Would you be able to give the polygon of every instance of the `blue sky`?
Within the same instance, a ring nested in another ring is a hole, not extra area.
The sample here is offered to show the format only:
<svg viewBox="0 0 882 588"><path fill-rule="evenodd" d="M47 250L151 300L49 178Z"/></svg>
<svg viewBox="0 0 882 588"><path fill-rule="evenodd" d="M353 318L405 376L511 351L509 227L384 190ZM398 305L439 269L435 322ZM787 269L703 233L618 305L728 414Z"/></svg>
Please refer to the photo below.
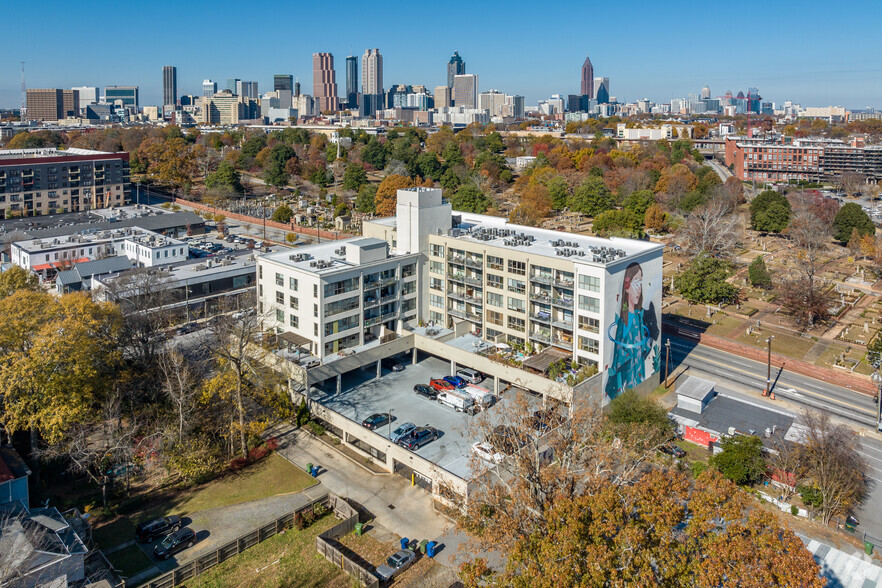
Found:
<svg viewBox="0 0 882 588"><path fill-rule="evenodd" d="M182 2L35 1L29 6L27 22L6 20L0 63L0 107L17 107L20 102L20 61L26 61L27 86L33 88L139 84L142 104L161 103L161 67L166 64L177 65L179 93L201 94L201 80L211 78L224 87L227 77L258 81L260 92L272 89L272 74L290 73L300 78L304 92L312 93L311 53L326 50L335 54L339 92L345 92L344 60L348 54L361 55L366 48L378 47L384 58L384 84L403 83L435 86L446 82L446 62L455 49L466 59L468 73L478 73L480 90L495 89L524 95L528 105L553 93L578 93L580 69L586 53L590 54L597 75L611 77L611 93L622 102L647 97L659 103L698 92L707 81L714 96L758 86L763 99L780 103L789 98L806 106L882 107L882 34L882 4L871 2L780 1L775 3L667 2L594 3L480 2L384 3L348 2L245 3L223 0Z"/></svg>

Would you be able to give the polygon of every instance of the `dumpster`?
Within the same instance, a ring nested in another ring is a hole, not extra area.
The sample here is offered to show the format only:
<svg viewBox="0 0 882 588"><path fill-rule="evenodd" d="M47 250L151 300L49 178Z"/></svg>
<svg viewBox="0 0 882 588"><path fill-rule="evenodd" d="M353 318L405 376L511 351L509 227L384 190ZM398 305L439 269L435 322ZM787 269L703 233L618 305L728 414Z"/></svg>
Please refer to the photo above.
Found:
<svg viewBox="0 0 882 588"><path fill-rule="evenodd" d="M419 550L421 554L425 555L427 551L427 548L428 540L423 539L419 544Z"/></svg>
<svg viewBox="0 0 882 588"><path fill-rule="evenodd" d="M870 541L864 541L864 546L865 552L868 556L873 554L874 544L869 542Z"/></svg>
<svg viewBox="0 0 882 588"><path fill-rule="evenodd" d="M408 547L409 539L407 538L401 538L400 541L400 546L402 550L407 549Z"/></svg>
<svg viewBox="0 0 882 588"><path fill-rule="evenodd" d="M847 530L851 532L855 532L856 528L856 525L849 521L848 520L845 524L846 531Z"/></svg>
<svg viewBox="0 0 882 588"><path fill-rule="evenodd" d="M434 558L435 554L436 541L430 541L427 545L427 550L426 552L429 558Z"/></svg>
<svg viewBox="0 0 882 588"><path fill-rule="evenodd" d="M355 528L356 535L360 535L359 536L363 534L363 523L358 522L360 523L356 523Z"/></svg>

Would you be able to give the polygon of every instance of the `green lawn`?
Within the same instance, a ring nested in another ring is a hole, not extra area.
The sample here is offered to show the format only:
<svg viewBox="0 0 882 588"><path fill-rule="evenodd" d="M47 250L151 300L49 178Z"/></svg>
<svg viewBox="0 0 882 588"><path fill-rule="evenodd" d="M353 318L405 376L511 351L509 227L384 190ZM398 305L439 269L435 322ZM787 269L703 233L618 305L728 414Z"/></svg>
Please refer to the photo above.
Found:
<svg viewBox="0 0 882 588"><path fill-rule="evenodd" d="M111 562L115 569L119 570L120 574L126 578L134 576L152 565L151 560L138 545L133 545L107 555L108 560Z"/></svg>
<svg viewBox="0 0 882 588"><path fill-rule="evenodd" d="M238 472L232 472L216 480L195 488L179 491L166 489L154 491L149 497L149 502L142 511L99 526L93 531L93 537L100 547L110 547L128 540L133 537L135 525L139 522L170 514L185 515L212 508L227 506L283 494L299 492L316 483L313 478L274 452L264 460Z"/></svg>
<svg viewBox="0 0 882 588"><path fill-rule="evenodd" d="M327 516L303 531L290 529L263 542L235 556L184 584L189 588L225 588L231 586L258 586L267 588L327 586L350 586L349 576L329 562L317 552L315 542L317 535L340 522L333 516Z"/></svg>

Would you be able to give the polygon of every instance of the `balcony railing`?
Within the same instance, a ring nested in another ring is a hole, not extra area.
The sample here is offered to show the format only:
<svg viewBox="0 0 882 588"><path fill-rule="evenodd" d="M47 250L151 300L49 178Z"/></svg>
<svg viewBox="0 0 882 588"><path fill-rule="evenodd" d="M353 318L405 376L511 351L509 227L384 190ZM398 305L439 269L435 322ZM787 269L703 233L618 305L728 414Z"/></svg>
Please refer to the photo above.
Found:
<svg viewBox="0 0 882 588"><path fill-rule="evenodd" d="M382 285L380 280L376 280L372 281L365 281L363 287L364 290L366 290L378 288Z"/></svg>
<svg viewBox="0 0 882 588"><path fill-rule="evenodd" d="M530 339L538 341L546 344L550 344L551 340L550 334L539 332L534 332L530 334Z"/></svg>
<svg viewBox="0 0 882 588"><path fill-rule="evenodd" d="M480 297L473 296L460 292L449 292L448 297L452 299L465 301L470 302L474 304L483 304L483 299Z"/></svg>
<svg viewBox="0 0 882 588"><path fill-rule="evenodd" d="M552 303L553 298L549 295L533 292L529 293L529 299L532 301L541 303L550 304Z"/></svg>
<svg viewBox="0 0 882 588"><path fill-rule="evenodd" d="M365 298L364 301L364 307L367 308L373 307L378 305L380 301L376 298Z"/></svg>
<svg viewBox="0 0 882 588"><path fill-rule="evenodd" d="M464 310L454 309L448 309L448 312L451 316L468 320L478 322L482 322L482 316L477 314L468 312Z"/></svg>
<svg viewBox="0 0 882 588"><path fill-rule="evenodd" d="M556 297L550 302L555 306L568 309L572 309L574 305L574 300L569 298Z"/></svg>
<svg viewBox="0 0 882 588"><path fill-rule="evenodd" d="M531 274L530 279L531 281L543 284L551 285L552 281L552 277L549 275Z"/></svg>
<svg viewBox="0 0 882 588"><path fill-rule="evenodd" d="M551 318L550 314L544 313L546 314L531 314L529 318L533 321L540 322L548 324L551 322Z"/></svg>
<svg viewBox="0 0 882 588"><path fill-rule="evenodd" d="M465 261L465 265L470 267L475 268L481 269L483 266L483 262L480 261L472 258L466 258Z"/></svg>
<svg viewBox="0 0 882 588"><path fill-rule="evenodd" d="M551 341L552 345L566 350L571 351L573 346L573 342L559 339L555 339Z"/></svg>
<svg viewBox="0 0 882 588"><path fill-rule="evenodd" d="M560 278L554 278L554 285L558 287L570 289L574 289L574 281Z"/></svg>
<svg viewBox="0 0 882 588"><path fill-rule="evenodd" d="M557 319L552 322L552 326L570 331L573 331L573 320L568 321Z"/></svg>

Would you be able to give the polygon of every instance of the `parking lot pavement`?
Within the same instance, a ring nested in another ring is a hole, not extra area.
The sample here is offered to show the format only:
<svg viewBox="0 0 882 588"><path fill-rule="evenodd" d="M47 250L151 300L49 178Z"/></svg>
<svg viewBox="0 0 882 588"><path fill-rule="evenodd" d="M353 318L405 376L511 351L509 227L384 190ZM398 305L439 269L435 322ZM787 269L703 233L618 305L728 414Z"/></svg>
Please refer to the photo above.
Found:
<svg viewBox="0 0 882 588"><path fill-rule="evenodd" d="M458 476L468 479L472 474L470 464L470 447L476 441L481 440L472 416L413 393L414 384L428 384L430 379L450 374L450 363L435 357L425 357L416 364L404 362L405 370L400 372L392 372L383 368L381 378L375 379L376 372L373 366L365 370L357 370L344 375L341 394L336 394L336 380L330 380L316 393L312 393L311 399L358 423L374 413L392 413L394 420L391 426L384 426L375 432L386 438L400 424L411 422L418 426L430 425L438 429L442 436L424 446L415 452ZM491 419L495 412L503 409L504 403L499 403L487 411ZM492 391L493 381L489 378L477 386L488 387Z"/></svg>

